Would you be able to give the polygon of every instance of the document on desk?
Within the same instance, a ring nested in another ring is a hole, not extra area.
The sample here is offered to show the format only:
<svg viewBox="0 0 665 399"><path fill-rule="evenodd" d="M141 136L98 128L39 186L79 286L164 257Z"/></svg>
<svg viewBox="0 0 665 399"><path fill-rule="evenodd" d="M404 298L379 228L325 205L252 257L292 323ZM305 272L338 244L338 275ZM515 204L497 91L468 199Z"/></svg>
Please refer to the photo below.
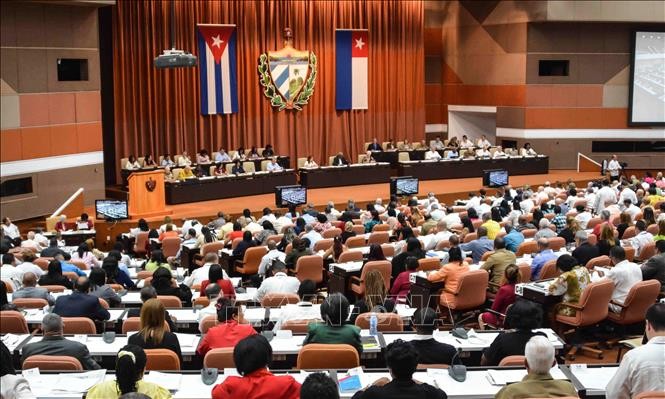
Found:
<svg viewBox="0 0 665 399"><path fill-rule="evenodd" d="M487 378L489 382L493 385L497 385L501 386L506 385L511 383L520 382L527 374L526 369L506 370L498 370L492 369L487 371ZM550 374L552 375L553 379L568 379L559 368L556 366L550 370Z"/></svg>
<svg viewBox="0 0 665 399"><path fill-rule="evenodd" d="M198 339L198 337L194 334L175 333L177 337L181 347L194 347Z"/></svg>
<svg viewBox="0 0 665 399"><path fill-rule="evenodd" d="M569 367L576 379L587 389L596 390L605 390L608 384L617 372L618 367L600 367L588 368L583 364L574 364Z"/></svg>
<svg viewBox="0 0 665 399"><path fill-rule="evenodd" d="M143 377L143 381L151 382L163 387L172 392L180 390L182 375L178 374L168 374L155 371L151 371Z"/></svg>
<svg viewBox="0 0 665 399"><path fill-rule="evenodd" d="M106 369L100 369L91 371L79 373L62 373L58 375L57 383L53 386L53 391L83 393L88 391L93 386L103 381L106 374Z"/></svg>

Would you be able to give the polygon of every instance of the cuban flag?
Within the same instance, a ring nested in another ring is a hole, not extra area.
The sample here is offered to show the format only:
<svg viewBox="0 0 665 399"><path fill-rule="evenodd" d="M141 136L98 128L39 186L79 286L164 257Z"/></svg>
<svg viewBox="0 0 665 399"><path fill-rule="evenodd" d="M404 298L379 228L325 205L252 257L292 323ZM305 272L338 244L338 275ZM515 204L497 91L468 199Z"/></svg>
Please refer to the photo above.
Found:
<svg viewBox="0 0 665 399"><path fill-rule="evenodd" d="M367 30L336 30L336 110L368 109L368 34Z"/></svg>
<svg viewBox="0 0 665 399"><path fill-rule="evenodd" d="M238 109L237 86L236 39L236 25L221 25L197 24L197 35L199 54L201 113L204 115L237 113Z"/></svg>

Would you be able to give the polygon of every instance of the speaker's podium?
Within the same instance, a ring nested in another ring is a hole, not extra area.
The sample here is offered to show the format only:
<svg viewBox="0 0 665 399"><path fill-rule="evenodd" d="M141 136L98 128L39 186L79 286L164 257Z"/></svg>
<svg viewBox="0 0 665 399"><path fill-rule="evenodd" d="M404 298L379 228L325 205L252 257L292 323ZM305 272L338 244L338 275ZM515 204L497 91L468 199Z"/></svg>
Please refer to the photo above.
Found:
<svg viewBox="0 0 665 399"><path fill-rule="evenodd" d="M129 175L128 180L129 194L128 209L130 218L135 219L168 215L173 213L165 209L164 171L160 170L143 171L135 172Z"/></svg>

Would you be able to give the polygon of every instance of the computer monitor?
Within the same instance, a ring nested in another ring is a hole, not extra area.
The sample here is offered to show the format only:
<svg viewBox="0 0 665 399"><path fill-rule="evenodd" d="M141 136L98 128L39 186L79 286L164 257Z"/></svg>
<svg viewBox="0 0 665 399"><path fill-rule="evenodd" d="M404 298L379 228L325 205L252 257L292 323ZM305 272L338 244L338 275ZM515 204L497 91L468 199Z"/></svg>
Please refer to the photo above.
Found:
<svg viewBox="0 0 665 399"><path fill-rule="evenodd" d="M275 186L275 202L277 207L287 207L291 205L301 205L307 203L307 188L300 185L291 185L287 186Z"/></svg>
<svg viewBox="0 0 665 399"><path fill-rule="evenodd" d="M418 178L413 177L409 176L405 176L401 177L395 177L391 178L390 187L390 191L391 195L401 196L405 196L416 195L419 190L419 182Z"/></svg>
<svg viewBox="0 0 665 399"><path fill-rule="evenodd" d="M490 188L499 187L503 186L508 185L509 177L508 171L504 169L497 169L493 170L483 170L483 185Z"/></svg>
<svg viewBox="0 0 665 399"><path fill-rule="evenodd" d="M128 205L127 201L123 200L113 200L106 199L102 200L95 200L95 207L96 219L115 220L123 220L129 218L128 211Z"/></svg>

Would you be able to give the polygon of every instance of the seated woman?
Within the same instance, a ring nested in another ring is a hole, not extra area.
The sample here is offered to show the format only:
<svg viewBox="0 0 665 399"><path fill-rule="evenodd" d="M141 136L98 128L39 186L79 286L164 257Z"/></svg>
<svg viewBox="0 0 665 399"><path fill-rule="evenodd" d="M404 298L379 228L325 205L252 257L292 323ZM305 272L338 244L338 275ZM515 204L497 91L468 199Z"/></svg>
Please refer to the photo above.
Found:
<svg viewBox="0 0 665 399"><path fill-rule="evenodd" d="M82 213L80 217L76 222L76 226L77 230L91 230L95 227L94 226L93 222L89 219L89 215L86 213Z"/></svg>
<svg viewBox="0 0 665 399"><path fill-rule="evenodd" d="M457 246L450 248L448 252L449 256L448 263L440 268L438 271L434 271L428 274L427 279L433 282L444 282L447 290L456 291L461 275L469 271L469 266L465 261L461 249ZM454 295L447 292L443 292L444 300L450 302L454 302Z"/></svg>
<svg viewBox="0 0 665 399"><path fill-rule="evenodd" d="M291 375L275 376L267 369L272 360L272 347L266 338L261 335L252 335L239 341L234 349L233 356L237 371L243 377L230 376L224 379L222 383L215 386L212 390L212 399L219 399L234 398L253 399L273 398L288 399L300 399L300 385Z"/></svg>
<svg viewBox="0 0 665 399"><path fill-rule="evenodd" d="M617 245L617 241L615 240L614 231L610 224L607 223L601 228L600 237L596 245L599 252L599 256L605 255L609 257L610 249L616 245Z"/></svg>
<svg viewBox="0 0 665 399"><path fill-rule="evenodd" d="M178 297L183 303L183 307L191 307L192 293L190 289L184 285L180 286L176 286L172 278L171 271L163 267L159 267L153 274L153 278L151 284L156 290L158 295L169 295Z"/></svg>
<svg viewBox="0 0 665 399"><path fill-rule="evenodd" d="M321 233L332 228L333 227L327 217L324 213L319 213L316 217L316 221L313 226L313 229L318 232Z"/></svg>
<svg viewBox="0 0 665 399"><path fill-rule="evenodd" d="M498 313L506 314L507 308L514 303L516 299L515 290L515 284L520 283L520 277L519 266L512 264L505 268L504 275L505 283L500 287L492 304L491 310ZM503 318L492 312L483 312L478 318L480 329L484 331L486 323L499 329L503 324Z"/></svg>
<svg viewBox="0 0 665 399"><path fill-rule="evenodd" d="M154 383L143 381L143 377L147 360L145 352L141 347L132 344L123 346L118 353L115 368L115 379L110 379L95 385L87 392L86 398L91 399L99 399L116 398L130 394L135 393L144 395L153 399L168 399L172 398L171 393L166 389Z"/></svg>
<svg viewBox="0 0 665 399"><path fill-rule="evenodd" d="M80 260L84 262L89 269L95 268L101 265L100 261L94 255L87 243L83 242L78 247L76 251L72 255L72 260Z"/></svg>
<svg viewBox="0 0 665 399"><path fill-rule="evenodd" d="M617 226L618 235L618 239L622 239L625 232L627 228L634 225L631 216L628 212L622 212L620 215L620 221L618 225Z"/></svg>
<svg viewBox="0 0 665 399"><path fill-rule="evenodd" d="M575 235L581 228L578 221L576 220L574 216L568 216L566 219L566 227L558 233L558 237L564 238L567 244L574 243L575 241Z"/></svg>
<svg viewBox="0 0 665 399"><path fill-rule="evenodd" d="M370 210L371 219L364 224L366 234L367 233L371 233L373 229L376 225L382 224L379 214L375 209Z"/></svg>
<svg viewBox="0 0 665 399"><path fill-rule="evenodd" d="M129 155L129 156L124 168L126 170L137 170L141 169L141 166L137 159L134 155Z"/></svg>
<svg viewBox="0 0 665 399"><path fill-rule="evenodd" d="M153 250L150 254L150 258L143 268L147 271L153 272L160 268L166 268L171 274L171 269L162 251L160 250Z"/></svg>
<svg viewBox="0 0 665 399"><path fill-rule="evenodd" d="M338 262L339 257L342 253L347 251L348 249L342 242L341 236L336 236L333 240L333 245L325 251L322 256L324 260L332 257L333 262Z"/></svg>
<svg viewBox="0 0 665 399"><path fill-rule="evenodd" d="M125 289L131 289L135 288L135 284L126 272L120 268L119 263L117 256L122 256L118 251L111 251L107 257L103 260L101 268L105 271L108 284L118 284L122 285Z"/></svg>
<svg viewBox="0 0 665 399"><path fill-rule="evenodd" d="M410 279L410 274L416 272L418 265L418 259L414 257L408 257L406 260L406 270L398 275L393 284L390 290L390 295L396 298L397 302L403 303L407 301L406 300L410 291L411 284Z"/></svg>
<svg viewBox="0 0 665 399"><path fill-rule="evenodd" d="M216 283L220 287L223 298L224 297L232 299L235 299L235 290L232 281L224 278L224 271L221 265L217 264L212 264L209 269L208 275L208 279L203 281L200 288L199 292L204 293L206 288L211 282Z"/></svg>
<svg viewBox="0 0 665 399"><path fill-rule="evenodd" d="M215 242L218 240L217 239L214 233L213 233L209 227L205 226L201 227L201 232L197 238L197 247L201 247L206 244Z"/></svg>
<svg viewBox="0 0 665 399"><path fill-rule="evenodd" d="M504 324L505 328L509 328L514 330L505 330L500 333L492 343L484 352L481 358L481 366L497 366L504 357L515 355L524 355L524 350L527 342L535 335L546 335L541 332L536 332L533 330L542 327L542 321L543 317L540 305L531 301L522 299L515 302L508 311Z"/></svg>
<svg viewBox="0 0 665 399"><path fill-rule="evenodd" d="M342 243L346 242L348 238L356 236L356 232L353 229L354 224L350 221L349 221L344 224L344 228L341 234Z"/></svg>
<svg viewBox="0 0 665 399"><path fill-rule="evenodd" d="M373 261L385 261L386 259L385 255L381 246L381 245L373 243L374 244L370 244L369 249L366 260L363 262L365 263Z"/></svg>
<svg viewBox="0 0 665 399"><path fill-rule="evenodd" d="M247 157L251 160L258 159L262 158L263 157L259 154L256 146L252 146L250 149Z"/></svg>
<svg viewBox="0 0 665 399"><path fill-rule="evenodd" d="M242 146L240 146L236 151L236 152L232 158L233 161L243 161L247 159L247 158L244 147Z"/></svg>
<svg viewBox="0 0 665 399"><path fill-rule="evenodd" d="M39 278L38 283L40 286L53 285L58 285L63 286L68 289L72 289L73 287L71 280L62 274L62 269L60 261L54 259L49 262L48 267L48 271Z"/></svg>
<svg viewBox="0 0 665 399"><path fill-rule="evenodd" d="M210 164L210 157L207 150L206 149L202 149L197 153L196 158L197 164Z"/></svg>
<svg viewBox="0 0 665 399"><path fill-rule="evenodd" d="M142 305L140 315L140 328L139 332L130 336L128 340L129 344L136 345L144 349L167 349L173 351L178 357L182 364L182 355L179 341L175 333L168 331L165 327L165 307L159 299L154 298L148 300Z"/></svg>
<svg viewBox="0 0 665 399"><path fill-rule="evenodd" d="M227 174L225 164L221 163L214 167L213 174L215 176L226 176Z"/></svg>
<svg viewBox="0 0 665 399"><path fill-rule="evenodd" d="M313 343L330 344L348 344L352 346L361 354L363 350L360 335L360 329L354 325L344 324L349 315L349 303L342 293L333 293L327 297L320 307L321 317L324 323L310 323L308 326L308 333L302 345Z"/></svg>
<svg viewBox="0 0 665 399"><path fill-rule="evenodd" d="M365 294L363 298L356 302L350 317L350 322L354 324L359 314L368 312L385 313L393 312L395 307L395 302L389 298L388 294L382 274L377 270L371 270L366 274L365 281Z"/></svg>
<svg viewBox="0 0 665 399"><path fill-rule="evenodd" d="M455 159L459 158L459 151L458 147L453 147L455 148L450 148L450 149L446 151L446 159Z"/></svg>
<svg viewBox="0 0 665 399"><path fill-rule="evenodd" d="M233 256L238 257L236 258L242 259L244 256L247 249L255 246L256 245L253 239L251 231L247 230L243 232L242 241L238 243L236 247L232 252Z"/></svg>
<svg viewBox="0 0 665 399"><path fill-rule="evenodd" d="M520 148L520 155L523 156L536 156L537 154L537 152L532 148L530 143L528 141L527 144L526 142L521 150Z"/></svg>
<svg viewBox="0 0 665 399"><path fill-rule="evenodd" d="M165 231L161 232L158 238L160 242L164 240L166 238L173 237L177 237L179 236L178 232L174 230L174 225L172 224L167 224L165 227Z"/></svg>
<svg viewBox="0 0 665 399"><path fill-rule="evenodd" d="M90 271L89 278L91 285L90 295L93 295L103 299L112 307L118 307L121 303L121 298L106 282L106 272L101 268L95 268Z"/></svg>
<svg viewBox="0 0 665 399"><path fill-rule="evenodd" d="M255 241L257 245L266 245L268 237L272 235L276 235L277 233L273 223L268 220L264 220L261 224L262 230L257 233L255 237Z"/></svg>
<svg viewBox="0 0 665 399"><path fill-rule="evenodd" d="M318 166L316 162L313 159L312 155L308 155L306 160L302 167L305 168L311 169L312 168L317 168Z"/></svg>
<svg viewBox="0 0 665 399"><path fill-rule="evenodd" d="M261 154L263 158L273 157L275 154L273 147L271 144L266 144L265 148L264 149Z"/></svg>
<svg viewBox="0 0 665 399"><path fill-rule="evenodd" d="M190 165L186 165L183 169L181 169L176 179L182 181L184 180L196 178L195 174L194 174Z"/></svg>
<svg viewBox="0 0 665 399"><path fill-rule="evenodd" d="M155 161L150 153L149 153L144 156L143 164L143 168L154 168L158 167L157 163Z"/></svg>
<svg viewBox="0 0 665 399"><path fill-rule="evenodd" d="M297 237L292 240L292 248L291 252L286 255L285 262L287 268L291 269L295 269L297 262L300 257L308 255L312 255L312 251L309 249L308 242L303 239Z"/></svg>
<svg viewBox="0 0 665 399"><path fill-rule="evenodd" d="M245 172L240 160L235 160L231 173L236 175L239 174L244 174Z"/></svg>
<svg viewBox="0 0 665 399"><path fill-rule="evenodd" d="M415 237L411 237L406 240L406 251L399 254L392 259L392 270L391 275L393 279L396 279L398 275L402 272L406 270L406 258L410 256L414 256L418 259L425 258L425 252L422 248L421 242Z"/></svg>
<svg viewBox="0 0 665 399"><path fill-rule="evenodd" d="M200 341L196 353L203 358L208 351L217 348L222 348L235 347L239 341L249 336L258 334L250 324L246 324L243 317L242 308L231 300L224 297L219 297L216 304L218 324L210 328Z"/></svg>
<svg viewBox="0 0 665 399"><path fill-rule="evenodd" d="M579 265L577 259L570 255L564 254L558 258L556 263L557 269L562 273L549 285L549 291L551 295L563 295L562 302L577 303L583 291L591 282L591 277L586 267ZM556 313L565 316L575 316L577 310L560 304L556 308Z"/></svg>

